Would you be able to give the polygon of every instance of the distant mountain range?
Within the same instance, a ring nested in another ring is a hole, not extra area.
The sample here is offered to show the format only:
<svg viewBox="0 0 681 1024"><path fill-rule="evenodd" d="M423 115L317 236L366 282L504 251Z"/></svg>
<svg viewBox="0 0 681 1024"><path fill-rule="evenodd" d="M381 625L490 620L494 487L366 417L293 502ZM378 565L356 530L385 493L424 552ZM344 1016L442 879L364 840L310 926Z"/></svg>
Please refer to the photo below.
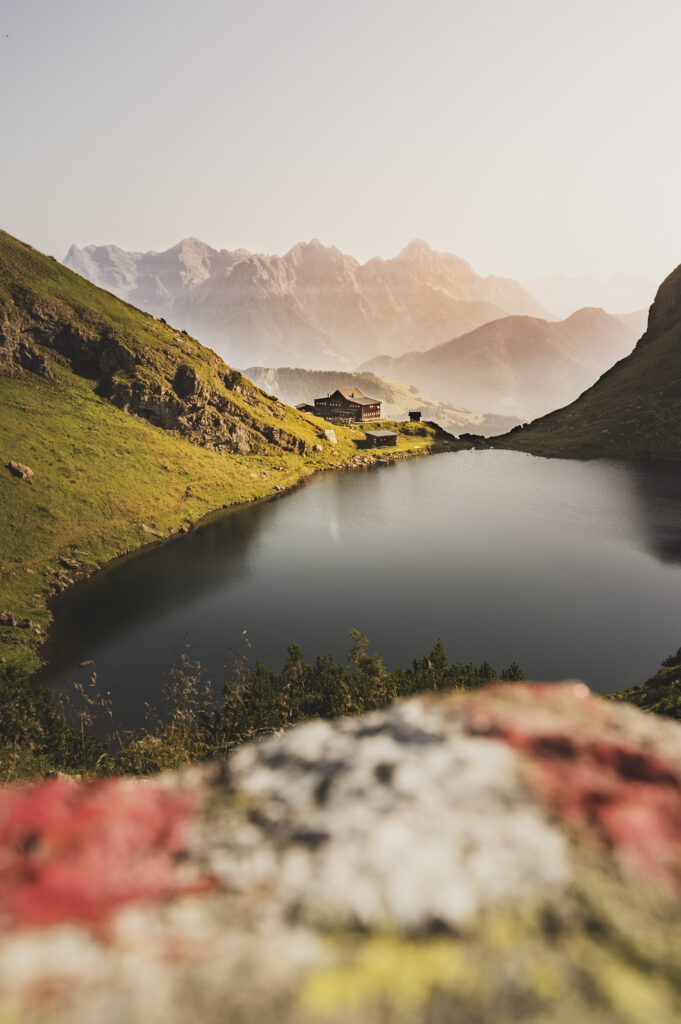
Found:
<svg viewBox="0 0 681 1024"><path fill-rule="evenodd" d="M643 309L647 310L654 298L655 285L649 281L634 275L620 274L607 281L602 281L590 276L572 277L562 274L556 274L525 281L523 285L527 292L543 306L561 319L584 307L597 307L614 314L623 314Z"/></svg>
<svg viewBox="0 0 681 1024"><path fill-rule="evenodd" d="M638 335L637 321L613 316L600 309L581 309L562 322L553 323L543 319L525 316L514 316L497 319L461 336L423 352L412 352L399 357L376 357L363 364L360 369L413 384L440 401L456 402L476 412L489 410L526 419L541 415L571 401L619 359L630 352Z"/></svg>
<svg viewBox="0 0 681 1024"><path fill-rule="evenodd" d="M422 394L415 386L380 377L372 373L357 373L338 371L318 371L295 368L270 368L253 366L244 371L248 378L264 390L291 405L308 402L332 392L339 387L355 386L366 394L379 399L382 404L381 415L390 420L406 420L409 410L421 410L423 420L433 420L450 433L457 435L463 432L492 435L508 430L519 422L518 418L491 414L482 414L437 401Z"/></svg>
<svg viewBox="0 0 681 1024"><path fill-rule="evenodd" d="M66 266L132 304L190 330L234 366L293 365L314 369L350 369L378 354L422 350L509 314L548 315L518 282L497 276L479 277L467 262L453 255L437 253L422 241L414 241L392 259L375 258L364 264L316 240L296 245L282 257L250 253L245 250L217 250L191 237L163 252L127 252L113 245L71 247L64 260Z"/></svg>
<svg viewBox="0 0 681 1024"><path fill-rule="evenodd" d="M503 438L500 445L543 455L558 455L568 457L654 457L664 459L681 459L681 265L660 285L650 310L647 329L630 355L620 361L574 402ZM671 530L678 531L678 524L670 525Z"/></svg>

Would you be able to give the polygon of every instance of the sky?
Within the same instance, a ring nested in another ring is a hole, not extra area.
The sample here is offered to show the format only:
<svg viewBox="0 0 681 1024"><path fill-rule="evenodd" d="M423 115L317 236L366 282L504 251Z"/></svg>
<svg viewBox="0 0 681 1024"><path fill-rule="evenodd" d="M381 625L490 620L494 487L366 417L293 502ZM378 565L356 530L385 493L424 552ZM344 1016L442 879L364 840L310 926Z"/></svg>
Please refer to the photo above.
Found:
<svg viewBox="0 0 681 1024"><path fill-rule="evenodd" d="M190 235L221 248L283 253L298 241L316 237L362 259L394 255L414 237L466 258L479 271L524 279L556 272L604 277L627 271L657 282L681 262L680 0L172 0L0 0L0 227L60 259L71 244L111 243L133 250L163 249Z"/></svg>

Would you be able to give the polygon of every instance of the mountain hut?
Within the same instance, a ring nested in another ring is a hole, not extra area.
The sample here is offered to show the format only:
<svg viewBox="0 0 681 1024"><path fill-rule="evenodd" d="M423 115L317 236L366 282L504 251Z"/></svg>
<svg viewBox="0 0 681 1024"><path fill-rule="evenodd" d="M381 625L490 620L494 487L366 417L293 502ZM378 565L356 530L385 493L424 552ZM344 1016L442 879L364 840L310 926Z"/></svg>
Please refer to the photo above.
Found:
<svg viewBox="0 0 681 1024"><path fill-rule="evenodd" d="M344 422L359 422L380 420L381 414L381 404L379 400L366 396L356 387L340 388L325 397L315 399L314 408L315 413L329 420Z"/></svg>

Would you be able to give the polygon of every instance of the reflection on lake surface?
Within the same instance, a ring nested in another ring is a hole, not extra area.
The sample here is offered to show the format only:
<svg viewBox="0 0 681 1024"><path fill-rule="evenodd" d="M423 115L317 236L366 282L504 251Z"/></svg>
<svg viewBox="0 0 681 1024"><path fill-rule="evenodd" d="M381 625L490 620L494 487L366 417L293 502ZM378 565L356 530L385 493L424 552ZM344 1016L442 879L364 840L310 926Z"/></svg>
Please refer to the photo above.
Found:
<svg viewBox="0 0 681 1024"><path fill-rule="evenodd" d="M224 658L246 629L255 657L278 669L292 640L301 644L308 659L327 651L344 656L350 626L361 628L389 665L407 665L441 637L452 660L479 662L486 658L500 669L515 659L533 679L581 678L603 693L642 681L655 671L661 659L681 644L681 475L674 465L546 460L510 451L446 453L378 469L322 475L281 499L217 515L185 537L121 561L67 593L57 605L48 682L85 676L77 662L91 657L101 685L113 693L115 713L130 725L141 720L145 700L157 704L163 674L185 642L218 683Z"/></svg>

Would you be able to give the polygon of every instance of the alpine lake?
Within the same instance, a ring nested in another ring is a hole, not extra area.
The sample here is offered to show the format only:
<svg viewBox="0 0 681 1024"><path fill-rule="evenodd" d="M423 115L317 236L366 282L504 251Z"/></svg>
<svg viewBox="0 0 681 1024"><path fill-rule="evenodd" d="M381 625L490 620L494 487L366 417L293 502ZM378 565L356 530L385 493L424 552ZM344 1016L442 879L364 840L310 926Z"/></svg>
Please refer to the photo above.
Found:
<svg viewBox="0 0 681 1024"><path fill-rule="evenodd" d="M292 640L300 644L308 661L327 651L342 659L349 649L348 630L358 627L389 666L407 666L441 638L451 660L479 663L487 658L499 671L516 660L530 680L582 679L595 691L606 693L642 682L656 671L661 659L681 646L681 470L676 464L551 460L510 452L486 450L439 454L375 468L322 474L276 499L217 513L197 525L191 532L119 560L64 594L56 604L44 680L55 687L96 674L99 686L112 694L114 717L130 727L143 721L146 703L159 707L165 673L182 653L198 661L218 689L231 657L245 655L279 670Z"/></svg>

